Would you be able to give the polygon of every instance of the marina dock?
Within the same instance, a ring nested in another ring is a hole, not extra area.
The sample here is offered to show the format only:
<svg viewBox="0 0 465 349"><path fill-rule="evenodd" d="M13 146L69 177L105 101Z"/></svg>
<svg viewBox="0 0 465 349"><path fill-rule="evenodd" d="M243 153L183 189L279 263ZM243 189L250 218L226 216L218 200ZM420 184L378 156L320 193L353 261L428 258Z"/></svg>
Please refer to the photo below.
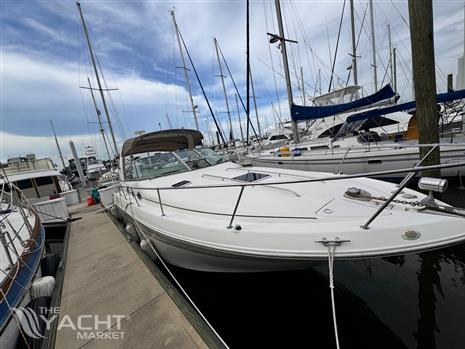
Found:
<svg viewBox="0 0 465 349"><path fill-rule="evenodd" d="M171 297L162 285L143 261L108 215L97 205L88 207L80 203L72 208L73 218L71 225L64 281L58 326L62 325L56 332L55 348L160 348L164 347L179 348L207 348L206 344Z"/></svg>

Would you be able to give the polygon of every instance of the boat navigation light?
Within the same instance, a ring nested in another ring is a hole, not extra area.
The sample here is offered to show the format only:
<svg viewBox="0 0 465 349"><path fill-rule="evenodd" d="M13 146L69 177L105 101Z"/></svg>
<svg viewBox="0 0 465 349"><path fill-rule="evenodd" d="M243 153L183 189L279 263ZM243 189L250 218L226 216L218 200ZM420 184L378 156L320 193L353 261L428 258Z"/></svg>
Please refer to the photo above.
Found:
<svg viewBox="0 0 465 349"><path fill-rule="evenodd" d="M429 192L428 197L424 198L421 202L428 206L438 206L435 201L434 197L433 192L443 193L447 190L448 184L447 180L445 179L427 177L423 177L418 181L418 185L419 189L423 190L427 190Z"/></svg>

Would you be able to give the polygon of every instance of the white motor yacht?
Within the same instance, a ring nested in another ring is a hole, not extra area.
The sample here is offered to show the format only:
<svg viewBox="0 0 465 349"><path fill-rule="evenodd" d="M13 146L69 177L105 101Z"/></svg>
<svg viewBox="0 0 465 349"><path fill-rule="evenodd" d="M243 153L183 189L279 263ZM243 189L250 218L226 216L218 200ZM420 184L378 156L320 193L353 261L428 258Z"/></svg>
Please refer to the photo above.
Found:
<svg viewBox="0 0 465 349"><path fill-rule="evenodd" d="M114 195L114 203L118 213L138 233L132 235L137 239L148 240L162 257L171 264L194 270L221 272L250 272L284 270L308 267L327 258L329 245L335 247L335 258L361 258L396 255L427 250L465 241L465 227L464 212L416 191L378 180L361 177L357 179L342 175L284 169L276 170L260 167L245 168L225 160L212 150L196 147L204 137L198 131L181 129L149 133L126 141L122 149L120 183ZM447 180L422 178L423 188L433 191L443 191L447 186ZM407 179L412 179L417 167Z"/></svg>
<svg viewBox="0 0 465 349"><path fill-rule="evenodd" d="M66 224L69 215L67 207L78 202L78 194L63 174L58 172L49 158L36 158L34 154L29 154L24 157L9 158L7 164L2 169L3 174L7 176L7 181L11 183L22 191L22 194L32 203L39 214L44 225ZM6 183L5 190L9 190L9 186L4 179L0 179L0 185Z"/></svg>

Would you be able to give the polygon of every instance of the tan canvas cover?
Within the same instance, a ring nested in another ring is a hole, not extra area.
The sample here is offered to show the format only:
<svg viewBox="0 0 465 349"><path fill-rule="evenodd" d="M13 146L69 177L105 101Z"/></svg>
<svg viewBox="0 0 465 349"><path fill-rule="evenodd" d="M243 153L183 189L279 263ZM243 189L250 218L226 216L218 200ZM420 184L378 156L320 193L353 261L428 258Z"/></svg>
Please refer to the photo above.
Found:
<svg viewBox="0 0 465 349"><path fill-rule="evenodd" d="M130 155L139 153L155 151L175 151L181 149L192 149L202 141L203 137L202 133L196 130L188 129L175 129L173 130L167 130L148 133L143 135L126 140L123 145L121 154L123 158Z"/></svg>

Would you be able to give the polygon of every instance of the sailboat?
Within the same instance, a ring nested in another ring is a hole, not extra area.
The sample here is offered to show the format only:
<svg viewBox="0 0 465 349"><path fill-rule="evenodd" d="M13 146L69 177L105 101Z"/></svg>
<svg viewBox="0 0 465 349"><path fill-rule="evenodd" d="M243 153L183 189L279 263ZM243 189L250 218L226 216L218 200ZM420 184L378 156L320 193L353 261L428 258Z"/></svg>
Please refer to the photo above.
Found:
<svg viewBox="0 0 465 349"><path fill-rule="evenodd" d="M465 142L458 142L453 138L441 138L440 144L419 144L415 138L414 123L409 120L407 124L407 130L400 130L398 120L390 116L405 111L415 110L415 101L391 105L392 99L396 100L396 94L389 84L372 95L336 104L305 106L296 105L293 101L289 70L287 62L286 41L281 17L280 2L276 0L276 9L278 17L279 36L275 35L281 44L290 110L294 126L294 142L288 142L288 146L266 151L259 149L249 154L252 165L279 168L336 173L341 172L349 174L395 170L414 166L420 162L419 147L432 147L440 149L442 163L464 162L465 158ZM318 135L323 138L299 139L297 123L301 121L312 121L336 116L344 114L343 123L329 127ZM460 90L437 95L438 104L465 98L465 90ZM443 176L452 179L458 179L465 171L464 167L443 169ZM401 180L405 173L391 173L382 178L397 181ZM384 129L384 135L377 132L373 128ZM352 58L356 59L355 49ZM354 70L354 82L357 83L355 76ZM390 127L390 132L385 130Z"/></svg>
<svg viewBox="0 0 465 349"><path fill-rule="evenodd" d="M20 189L5 179L1 185L0 198L0 251L0 347L7 349L26 346L30 347L34 344L40 344L40 339L43 338L39 322L29 323L33 338L36 338L35 343L27 343L17 346L20 338L26 340L26 336L23 329L19 327L18 318L26 317L40 306L48 308L56 280L51 276L41 277L41 261L45 251L45 231L39 215L25 197Z"/></svg>

